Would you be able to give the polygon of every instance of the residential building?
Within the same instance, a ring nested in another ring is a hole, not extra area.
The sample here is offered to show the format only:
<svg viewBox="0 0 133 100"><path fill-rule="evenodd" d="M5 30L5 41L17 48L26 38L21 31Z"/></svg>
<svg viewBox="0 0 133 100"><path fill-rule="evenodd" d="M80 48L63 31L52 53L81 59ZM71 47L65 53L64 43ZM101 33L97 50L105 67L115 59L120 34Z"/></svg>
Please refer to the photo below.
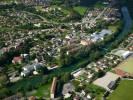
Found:
<svg viewBox="0 0 133 100"><path fill-rule="evenodd" d="M125 59L131 55L132 53L133 55L133 52L121 49L117 49L119 50L113 50L112 52L113 54L122 58Z"/></svg>
<svg viewBox="0 0 133 100"><path fill-rule="evenodd" d="M105 89L109 91L113 88L114 84L114 82L115 82L121 77L119 75L109 72L107 72L106 75L100 78L99 78L93 82L94 84L104 88ZM112 81L113 81L113 82L112 83Z"/></svg>
<svg viewBox="0 0 133 100"><path fill-rule="evenodd" d="M57 78L55 77L54 76L53 80L50 92L50 98L53 99L55 98L56 90L57 82Z"/></svg>
<svg viewBox="0 0 133 100"><path fill-rule="evenodd" d="M86 40L81 40L80 43L81 45L86 46L91 44L93 42Z"/></svg>
<svg viewBox="0 0 133 100"><path fill-rule="evenodd" d="M19 56L18 57L14 57L12 61L13 64L18 64L16 63L21 64L23 60L23 57Z"/></svg>
<svg viewBox="0 0 133 100"><path fill-rule="evenodd" d="M24 68L23 66L23 71L21 72L21 76L25 77L31 74L32 73L34 72L32 71L36 71L42 67L42 64L38 63L36 63L34 64L25 66Z"/></svg>
<svg viewBox="0 0 133 100"><path fill-rule="evenodd" d="M75 88L74 87L71 83L67 83L65 84L64 84L63 88L62 93L64 96L64 98L67 98L71 96L71 92L74 92Z"/></svg>

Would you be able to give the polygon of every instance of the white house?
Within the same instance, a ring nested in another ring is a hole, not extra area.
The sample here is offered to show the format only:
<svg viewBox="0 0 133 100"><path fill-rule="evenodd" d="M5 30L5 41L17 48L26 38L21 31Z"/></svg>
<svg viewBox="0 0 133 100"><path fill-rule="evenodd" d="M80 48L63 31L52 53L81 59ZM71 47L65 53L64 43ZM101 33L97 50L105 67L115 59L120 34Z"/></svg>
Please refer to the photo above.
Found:
<svg viewBox="0 0 133 100"><path fill-rule="evenodd" d="M124 59L125 59L131 55L132 54L133 54L131 51L124 50L120 49L121 50L117 49L119 50L113 50L112 52L113 54L123 58Z"/></svg>
<svg viewBox="0 0 133 100"><path fill-rule="evenodd" d="M21 72L21 76L25 77L32 73L34 72L32 71L37 71L38 68L39 70L42 66L43 65L39 63L37 64L28 65L24 67L23 66L23 71Z"/></svg>
<svg viewBox="0 0 133 100"><path fill-rule="evenodd" d="M90 38L92 38L90 39L94 42L100 41L98 40L103 40L105 35L111 35L112 33L112 31L111 30L103 29L102 31L97 33L98 32L93 33Z"/></svg>

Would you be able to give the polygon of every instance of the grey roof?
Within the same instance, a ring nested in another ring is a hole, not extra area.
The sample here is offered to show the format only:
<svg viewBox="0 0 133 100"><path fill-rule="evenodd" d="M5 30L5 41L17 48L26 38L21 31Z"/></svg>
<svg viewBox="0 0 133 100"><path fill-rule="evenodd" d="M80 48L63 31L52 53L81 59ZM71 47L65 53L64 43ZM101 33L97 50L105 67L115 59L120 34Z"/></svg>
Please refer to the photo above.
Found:
<svg viewBox="0 0 133 100"><path fill-rule="evenodd" d="M18 94L8 97L2 100L21 100L22 96L22 94L18 93Z"/></svg>
<svg viewBox="0 0 133 100"><path fill-rule="evenodd" d="M28 65L24 67L26 69L30 71L33 71L34 69L34 65Z"/></svg>
<svg viewBox="0 0 133 100"><path fill-rule="evenodd" d="M74 91L75 88L74 87L71 83L66 83L65 85L64 83L62 94L64 95L70 92Z"/></svg>
<svg viewBox="0 0 133 100"><path fill-rule="evenodd" d="M33 65L28 65L23 68L28 69L26 70L31 71L35 70L35 67L37 69L41 67L43 65L39 64L31 64Z"/></svg>
<svg viewBox="0 0 133 100"><path fill-rule="evenodd" d="M91 35L91 39L93 39L93 41L97 41L104 37L105 35L109 35L113 33L112 32L111 30L103 29L102 31L98 33L94 33Z"/></svg>
<svg viewBox="0 0 133 100"><path fill-rule="evenodd" d="M22 73L26 75L26 76L30 74L30 71L24 70Z"/></svg>
<svg viewBox="0 0 133 100"><path fill-rule="evenodd" d="M108 85L109 90L110 89L113 89L116 83L116 81L111 81Z"/></svg>
<svg viewBox="0 0 133 100"><path fill-rule="evenodd" d="M102 37L106 35L106 34L109 35L107 34L112 34L111 30L103 29L100 33L101 38Z"/></svg>

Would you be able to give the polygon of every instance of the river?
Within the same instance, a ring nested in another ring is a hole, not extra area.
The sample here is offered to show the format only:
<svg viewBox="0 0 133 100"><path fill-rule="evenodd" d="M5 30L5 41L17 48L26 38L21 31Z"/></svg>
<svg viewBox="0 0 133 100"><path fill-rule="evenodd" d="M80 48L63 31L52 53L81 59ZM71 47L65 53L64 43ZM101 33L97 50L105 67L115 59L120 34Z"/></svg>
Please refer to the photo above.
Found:
<svg viewBox="0 0 133 100"><path fill-rule="evenodd" d="M122 7L121 10L123 16L124 26L121 33L119 33L119 34L116 38L115 40L120 40L124 38L127 33L128 35L128 32L130 32L132 25L132 19L127 8L128 7ZM55 69L51 72L52 74L56 75L62 72L71 72L79 68L77 65L71 65L73 66L69 66ZM113 41L111 42L105 46L105 49L107 49L116 41ZM102 49L101 52L103 51ZM85 63L87 62L86 60Z"/></svg>
<svg viewBox="0 0 133 100"><path fill-rule="evenodd" d="M120 34L119 32L117 37L115 37L115 40L119 41L123 39L130 31L132 27L132 19L127 8L128 7L122 7L121 10L123 18L124 25L122 26L124 26ZM108 48L116 41L113 41L109 43L104 46L104 50L108 50Z"/></svg>
<svg viewBox="0 0 133 100"><path fill-rule="evenodd" d="M117 39L120 39L120 37L123 38L125 34L128 34L126 33L130 32L132 25L132 19L127 8L128 7L122 7L121 10L123 15L123 19L125 24L123 29L121 33L118 37Z"/></svg>

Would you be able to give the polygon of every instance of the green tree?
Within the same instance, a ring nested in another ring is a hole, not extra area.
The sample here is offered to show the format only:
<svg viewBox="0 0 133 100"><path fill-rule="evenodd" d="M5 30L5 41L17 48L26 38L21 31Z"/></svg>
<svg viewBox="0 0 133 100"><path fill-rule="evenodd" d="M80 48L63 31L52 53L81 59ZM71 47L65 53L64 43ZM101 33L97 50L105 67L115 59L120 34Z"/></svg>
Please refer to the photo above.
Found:
<svg viewBox="0 0 133 100"><path fill-rule="evenodd" d="M63 74L63 77L62 75L60 80L64 83L65 83L72 79L72 77L70 73L67 72Z"/></svg>
<svg viewBox="0 0 133 100"><path fill-rule="evenodd" d="M9 89L5 87L1 88L0 89L0 98L1 100L7 96L9 95ZM10 94L11 94L11 93L10 92Z"/></svg>

